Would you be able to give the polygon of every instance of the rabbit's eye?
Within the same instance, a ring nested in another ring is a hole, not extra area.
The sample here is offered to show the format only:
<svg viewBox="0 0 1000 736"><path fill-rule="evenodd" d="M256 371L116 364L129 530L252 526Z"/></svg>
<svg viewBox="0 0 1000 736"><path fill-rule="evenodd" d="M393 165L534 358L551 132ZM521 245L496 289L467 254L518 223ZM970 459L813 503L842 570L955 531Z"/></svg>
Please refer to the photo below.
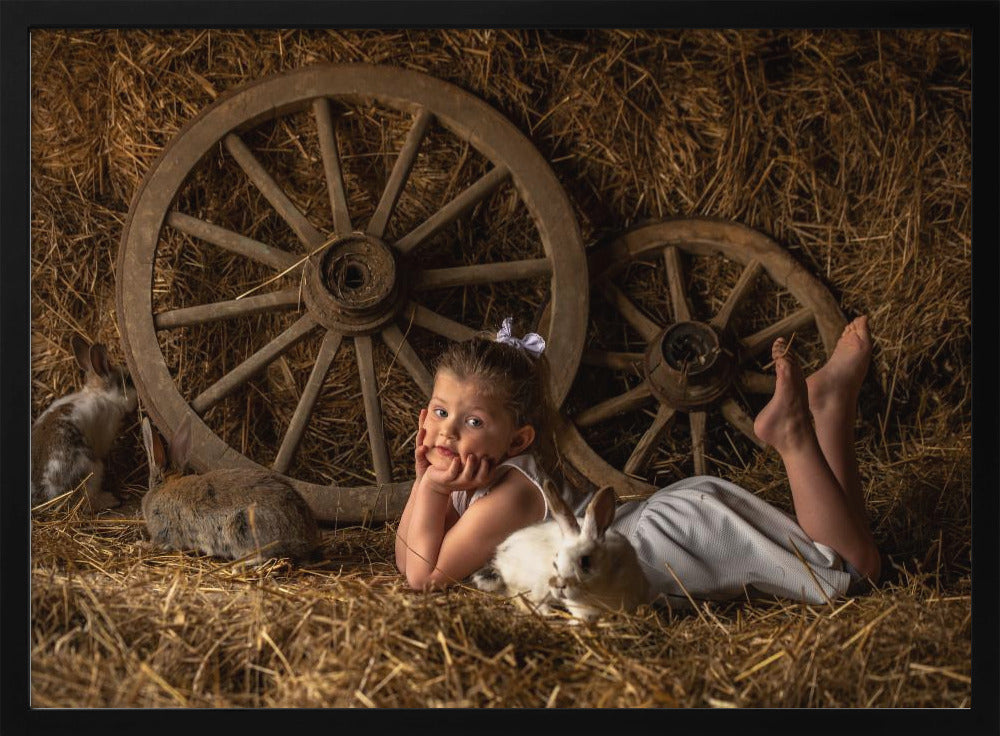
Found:
<svg viewBox="0 0 1000 736"><path fill-rule="evenodd" d="M585 572L589 571L591 566L591 559L590 555L585 555L580 558L580 565L581 569Z"/></svg>

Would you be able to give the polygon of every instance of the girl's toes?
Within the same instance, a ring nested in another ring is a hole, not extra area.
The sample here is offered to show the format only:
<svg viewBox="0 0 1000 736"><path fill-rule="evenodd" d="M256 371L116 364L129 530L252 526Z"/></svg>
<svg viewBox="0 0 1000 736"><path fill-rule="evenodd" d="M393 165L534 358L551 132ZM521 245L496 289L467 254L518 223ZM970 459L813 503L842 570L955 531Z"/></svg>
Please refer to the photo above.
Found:
<svg viewBox="0 0 1000 736"><path fill-rule="evenodd" d="M789 366L786 361L780 359L780 355L775 358L775 365L774 365L776 377L779 381L781 381L788 378L789 372Z"/></svg>

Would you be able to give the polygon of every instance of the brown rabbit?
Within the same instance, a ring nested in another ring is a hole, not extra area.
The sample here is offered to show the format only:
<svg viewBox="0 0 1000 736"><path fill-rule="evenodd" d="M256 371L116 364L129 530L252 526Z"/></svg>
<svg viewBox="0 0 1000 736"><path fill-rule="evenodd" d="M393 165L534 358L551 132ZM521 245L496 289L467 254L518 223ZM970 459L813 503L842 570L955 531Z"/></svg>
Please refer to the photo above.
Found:
<svg viewBox="0 0 1000 736"><path fill-rule="evenodd" d="M261 469L217 469L200 474L182 475L191 449L190 416L181 422L170 446L170 461L174 468L174 475L164 478L165 451L159 434L152 429L148 418L142 419L142 434L149 464L149 489L142 499L142 511L153 545L165 549L196 550L208 555L232 559L246 558L249 564L259 564L270 558L287 557L297 561L313 557L321 541L318 525L309 506L289 482L276 473Z"/></svg>
<svg viewBox="0 0 1000 736"><path fill-rule="evenodd" d="M126 371L110 364L105 346L91 343L78 336L73 336L72 345L77 363L86 373L84 386L78 391L57 399L36 420L31 429L31 472L30 489L32 505L36 505L74 489L90 476L86 483L86 494L94 511L101 510L119 504L118 498L103 489L104 460L118 434L125 415L135 411L137 404L136 392Z"/></svg>

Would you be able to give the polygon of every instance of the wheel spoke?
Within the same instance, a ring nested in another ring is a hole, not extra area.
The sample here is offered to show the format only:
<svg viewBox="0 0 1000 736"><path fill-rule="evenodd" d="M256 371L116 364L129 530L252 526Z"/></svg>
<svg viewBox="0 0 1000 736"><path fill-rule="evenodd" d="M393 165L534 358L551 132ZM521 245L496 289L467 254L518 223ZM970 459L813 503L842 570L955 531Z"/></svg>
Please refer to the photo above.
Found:
<svg viewBox="0 0 1000 736"><path fill-rule="evenodd" d="M802 308L787 317L768 327L740 340L744 357L752 357L769 348L777 337L782 336L786 337L796 330L802 329L813 323L814 319L813 312L807 308Z"/></svg>
<svg viewBox="0 0 1000 736"><path fill-rule="evenodd" d="M665 404L660 404L655 417L651 425L640 439L624 466L623 473L637 475L643 474L652 455L669 426L675 410Z"/></svg>
<svg viewBox="0 0 1000 736"><path fill-rule="evenodd" d="M289 225L303 243L310 249L316 248L326 241L326 237L318 230L313 225L289 198L281 187L271 176L238 135L231 133L224 138L227 149L252 182L270 203L275 210Z"/></svg>
<svg viewBox="0 0 1000 736"><path fill-rule="evenodd" d="M433 377L408 342L399 327L391 323L382 330L382 336L386 344L426 396L429 398L432 392L433 384Z"/></svg>
<svg viewBox="0 0 1000 736"><path fill-rule="evenodd" d="M651 398L651 389L649 383L645 381L624 393L601 402L577 414L573 419L574 423L581 428L592 426L616 415L636 408Z"/></svg>
<svg viewBox="0 0 1000 736"><path fill-rule="evenodd" d="M581 362L588 365L605 367L620 370L630 370L645 359L643 353L622 352L615 352L590 349L586 349L582 355Z"/></svg>
<svg viewBox="0 0 1000 736"><path fill-rule="evenodd" d="M376 209L367 227L367 233L382 239L387 224L414 164L422 141L433 116L429 110L423 108L415 118L402 147Z"/></svg>
<svg viewBox="0 0 1000 736"><path fill-rule="evenodd" d="M297 320L294 324L215 383L196 397L191 403L191 408L200 416L215 404L252 377L257 372L289 350L312 330L317 324L311 316L307 314Z"/></svg>
<svg viewBox="0 0 1000 736"><path fill-rule="evenodd" d="M471 208L491 195L509 177L509 170L503 166L497 166L481 177L442 207L430 217L409 233L395 242L396 249L403 253L408 252L460 217Z"/></svg>
<svg viewBox="0 0 1000 736"><path fill-rule="evenodd" d="M379 485L391 482L391 469L388 450L384 435L383 421L374 366L372 341L370 336L356 336L355 343L357 362L361 384L369 441L371 447L376 478Z"/></svg>
<svg viewBox="0 0 1000 736"><path fill-rule="evenodd" d="M286 472L306 430L323 383L342 340L342 334L329 329L324 338L309 378L304 388L274 461L272 469L280 473Z"/></svg>
<svg viewBox="0 0 1000 736"><path fill-rule="evenodd" d="M191 307L168 310L154 315L154 329L159 330L171 329L246 316L274 310L294 309L299 303L300 297L298 288L290 288L254 297L216 302Z"/></svg>
<svg viewBox="0 0 1000 736"><path fill-rule="evenodd" d="M673 312L675 322L691 321L691 310L687 300L680 249L675 246L671 245L665 248L663 253L669 290Z"/></svg>
<svg viewBox="0 0 1000 736"><path fill-rule="evenodd" d="M647 343L652 342L660 332L662 328L642 313L636 305L616 286L609 282L605 282L599 286L602 292L625 319L642 337Z"/></svg>
<svg viewBox="0 0 1000 736"><path fill-rule="evenodd" d="M454 341L461 341L475 336L477 331L449 318L443 316L411 300L406 307L406 317L412 320L412 323L423 328Z"/></svg>
<svg viewBox="0 0 1000 736"><path fill-rule="evenodd" d="M198 239L211 243L228 251L245 257L272 268L283 271L294 266L300 260L290 253L229 230L177 211L172 211L167 216L166 223L172 227Z"/></svg>
<svg viewBox="0 0 1000 736"><path fill-rule="evenodd" d="M331 115L330 101L326 97L314 99L313 106L316 119L319 140L331 206L335 233L342 236L349 234L352 230L343 175L339 153L336 130Z"/></svg>
<svg viewBox="0 0 1000 736"><path fill-rule="evenodd" d="M692 450L694 465L694 471L696 475L702 475L706 473L705 458L705 442L707 414L702 411L694 411L689 414L689 420L692 439Z"/></svg>
<svg viewBox="0 0 1000 736"><path fill-rule="evenodd" d="M766 447L766 444L757 437L753 428L753 421L739 405L731 398L727 398L720 403L720 411L728 422L761 448Z"/></svg>
<svg viewBox="0 0 1000 736"><path fill-rule="evenodd" d="M428 289L483 284L550 276L552 272L550 260L542 258L438 269L428 269L417 274L413 288L418 289Z"/></svg>
<svg viewBox="0 0 1000 736"><path fill-rule="evenodd" d="M724 330L728 326L734 311L748 293L763 269L763 264L754 258L744 269L720 310L709 322L719 330Z"/></svg>
<svg viewBox="0 0 1000 736"><path fill-rule="evenodd" d="M768 374L747 370L741 372L738 377L738 384L741 389L747 392L756 394L773 395L776 383L776 376L773 374Z"/></svg>

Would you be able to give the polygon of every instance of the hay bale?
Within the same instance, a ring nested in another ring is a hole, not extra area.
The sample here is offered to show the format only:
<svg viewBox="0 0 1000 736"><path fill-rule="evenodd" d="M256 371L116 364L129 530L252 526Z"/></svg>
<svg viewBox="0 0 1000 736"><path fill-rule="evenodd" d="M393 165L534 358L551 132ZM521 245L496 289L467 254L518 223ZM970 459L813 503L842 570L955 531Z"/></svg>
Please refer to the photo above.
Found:
<svg viewBox="0 0 1000 736"><path fill-rule="evenodd" d="M142 549L136 505L146 479L142 451L130 426L110 462L110 481L130 499L122 512L93 521L79 515L69 499L37 513L32 530L32 699L40 707L276 706L403 707L444 706L809 706L967 707L970 699L971 377L971 34L963 31L489 30L33 30L32 34L32 415L79 382L68 342L75 331L105 342L120 359L112 277L121 231L139 180L173 135L218 95L265 75L323 61L393 63L451 81L493 105L530 138L565 186L588 244L652 217L704 215L740 221L773 237L825 283L848 315L868 313L875 342L872 370L863 390L857 447L877 539L894 562L890 583L875 594L827 609L768 603L709 605L682 617L643 611L582 628L548 623L463 587L436 596L407 592L392 566L393 527L328 529L324 566L243 571L192 555L156 555ZM162 305L222 287L239 294L262 276L179 237L164 246L157 293ZM178 378L196 386L223 372L272 326L251 319L221 334L206 328L163 334L162 348ZM304 456L323 458L306 473L348 485L370 483L372 472L364 443L339 439L341 427L360 418L356 391L332 392L319 411L321 431L303 447ZM345 157L352 209L362 219L378 199L366 182L382 182L405 127L376 110L357 109L348 119L356 154ZM400 204L401 224L418 221L481 171L482 162L453 140L433 138ZM483 220L501 223L492 233L465 222L437 243L429 259L513 257L534 252L524 213L507 197L484 202ZM187 204L223 213L262 237L288 238L254 192L215 159L191 182ZM302 155L312 130L269 126L254 134L269 163L293 179L298 203L322 224L325 213L314 160ZM390 449L399 458L408 454L420 395L389 354L378 355ZM288 415L277 400L262 414L223 401L212 420L234 448L265 453ZM519 295L442 293L434 307L487 327L524 300L539 305L545 286L535 284ZM735 447L726 475L780 506L789 502L776 458ZM310 356L305 344L262 376L260 392L278 397L302 389ZM330 389L348 383L352 356L345 352L331 370ZM684 472L683 460L665 453L656 460L664 477ZM654 279L644 286L653 314L664 291ZM716 298L709 286L732 276L706 272L703 300ZM456 245L474 241L481 249L465 254ZM429 339L417 347L429 356L437 347Z"/></svg>

